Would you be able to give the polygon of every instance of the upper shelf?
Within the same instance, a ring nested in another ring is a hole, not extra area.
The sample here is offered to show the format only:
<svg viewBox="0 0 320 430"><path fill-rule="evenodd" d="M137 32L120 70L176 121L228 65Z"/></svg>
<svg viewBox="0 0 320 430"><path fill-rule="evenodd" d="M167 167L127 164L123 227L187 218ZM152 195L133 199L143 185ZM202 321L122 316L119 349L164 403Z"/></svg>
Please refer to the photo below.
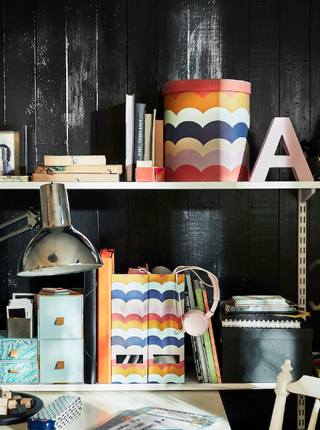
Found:
<svg viewBox="0 0 320 430"><path fill-rule="evenodd" d="M224 190L229 189L229 190L272 189L299 189L303 190L320 189L320 181L316 182L282 181L267 181L263 182L65 182L64 184L66 189L87 190L194 190L210 190L208 189ZM0 182L0 190L24 190L39 189L41 185L46 184L41 182L33 182Z"/></svg>

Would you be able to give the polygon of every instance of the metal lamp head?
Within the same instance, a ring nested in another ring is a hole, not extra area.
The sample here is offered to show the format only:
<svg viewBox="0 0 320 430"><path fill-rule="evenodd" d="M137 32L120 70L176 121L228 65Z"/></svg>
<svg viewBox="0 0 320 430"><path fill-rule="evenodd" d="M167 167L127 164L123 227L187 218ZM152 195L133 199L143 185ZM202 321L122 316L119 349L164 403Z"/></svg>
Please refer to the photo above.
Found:
<svg viewBox="0 0 320 430"><path fill-rule="evenodd" d="M26 277L45 276L52 275L76 273L96 269L102 266L103 264L98 252L91 243L84 235L73 228L71 224L69 205L67 194L63 184L50 183L40 187L41 212L41 230L29 243L20 258L17 275Z"/></svg>

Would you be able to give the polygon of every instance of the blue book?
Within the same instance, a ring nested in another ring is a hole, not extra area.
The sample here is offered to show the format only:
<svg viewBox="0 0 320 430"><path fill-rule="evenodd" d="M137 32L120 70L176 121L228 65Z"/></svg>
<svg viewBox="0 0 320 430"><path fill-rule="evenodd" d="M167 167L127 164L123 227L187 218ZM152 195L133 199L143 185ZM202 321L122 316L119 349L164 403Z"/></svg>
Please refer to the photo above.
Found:
<svg viewBox="0 0 320 430"><path fill-rule="evenodd" d="M146 104L142 103L135 103L135 111L134 134L134 162L144 159L144 150L145 138L144 134L145 130L145 122Z"/></svg>

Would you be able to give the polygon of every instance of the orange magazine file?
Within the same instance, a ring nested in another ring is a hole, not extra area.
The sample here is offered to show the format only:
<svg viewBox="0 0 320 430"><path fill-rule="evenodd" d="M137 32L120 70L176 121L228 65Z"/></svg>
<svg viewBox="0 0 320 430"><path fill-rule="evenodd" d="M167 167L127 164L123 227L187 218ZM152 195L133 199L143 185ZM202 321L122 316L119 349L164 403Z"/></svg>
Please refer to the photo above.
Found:
<svg viewBox="0 0 320 430"><path fill-rule="evenodd" d="M115 250L111 249L104 249L99 252L104 266L98 269L98 299L97 314L98 318L97 325L97 356L98 360L97 371L97 383L111 383L111 277L114 272L114 256Z"/></svg>

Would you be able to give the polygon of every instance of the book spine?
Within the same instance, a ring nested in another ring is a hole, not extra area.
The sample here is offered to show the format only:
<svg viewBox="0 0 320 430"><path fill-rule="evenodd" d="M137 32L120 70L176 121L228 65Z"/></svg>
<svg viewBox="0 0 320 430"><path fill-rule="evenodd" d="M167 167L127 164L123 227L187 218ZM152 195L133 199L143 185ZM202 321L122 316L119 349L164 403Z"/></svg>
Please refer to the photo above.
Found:
<svg viewBox="0 0 320 430"><path fill-rule="evenodd" d="M197 346L198 354L201 368L202 378L203 382L207 383L209 380L208 372L207 367L206 356L205 351L203 345L202 337L198 336L189 336L192 338L190 339L195 338ZM192 286L192 281L191 279L190 272L186 272L186 282L189 295L191 310L195 310L196 308L194 293Z"/></svg>
<svg viewBox="0 0 320 430"><path fill-rule="evenodd" d="M84 273L84 383L91 384L95 384L97 381L97 276L96 269L92 271L88 271Z"/></svg>
<svg viewBox="0 0 320 430"><path fill-rule="evenodd" d="M220 383L222 382L220 369L217 352L212 323L211 319L209 319L209 332L211 344L212 351L215 365L215 369L217 377L217 382ZM200 287L202 291L203 300L205 309L205 312L208 312L210 310L208 300L207 293L204 284L201 282L199 282Z"/></svg>
<svg viewBox="0 0 320 430"><path fill-rule="evenodd" d="M145 136L144 155L143 160L148 161L150 160L152 165L152 160L151 156L152 148L152 130L153 118L153 114L146 113L145 116Z"/></svg>
<svg viewBox="0 0 320 430"><path fill-rule="evenodd" d="M196 337L192 336L191 337L191 343L195 365L196 374L198 383L202 383L203 382L203 378L199 356L198 348L196 340ZM187 311L190 311L191 309L189 294L186 291L185 297L186 303L186 307Z"/></svg>
<svg viewBox="0 0 320 430"><path fill-rule="evenodd" d="M205 347L206 355L207 358L210 375L211 382L214 383L218 382L215 366L214 359L212 351L210 339L209 330L207 330L203 335L203 339ZM198 280L194 280L193 282L198 309L202 311L203 312L205 312L205 308L203 300L201 288L200 288Z"/></svg>
<svg viewBox="0 0 320 430"><path fill-rule="evenodd" d="M97 338L98 364L97 368L98 372L97 379L98 383L111 383L111 277L114 272L114 250L101 250L100 255L104 265L98 269L98 296L97 313L98 317Z"/></svg>
<svg viewBox="0 0 320 430"><path fill-rule="evenodd" d="M133 181L133 169L134 147L134 95L130 95L126 94L126 125L125 134L126 146L125 150L126 156L125 164L126 168L126 181Z"/></svg>
<svg viewBox="0 0 320 430"><path fill-rule="evenodd" d="M145 159L144 158L144 143L145 121L145 115L146 105L143 103L135 103L135 113L134 136L135 153L134 151L135 158L134 161L141 160Z"/></svg>
<svg viewBox="0 0 320 430"><path fill-rule="evenodd" d="M163 120L156 120L155 127L155 166L159 167L163 167L164 165L164 137L163 124Z"/></svg>

